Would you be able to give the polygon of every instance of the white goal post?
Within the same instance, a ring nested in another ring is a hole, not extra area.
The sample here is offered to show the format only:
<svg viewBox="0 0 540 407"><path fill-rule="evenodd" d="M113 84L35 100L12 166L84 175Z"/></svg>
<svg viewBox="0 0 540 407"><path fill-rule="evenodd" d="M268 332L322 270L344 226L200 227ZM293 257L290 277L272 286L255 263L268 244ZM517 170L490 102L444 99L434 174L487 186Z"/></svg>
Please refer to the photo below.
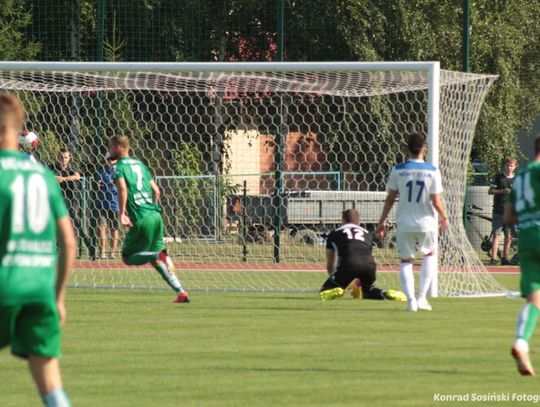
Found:
<svg viewBox="0 0 540 407"><path fill-rule="evenodd" d="M506 290L485 269L466 237L462 217L468 163L475 128L483 100L496 77L440 70L439 62L357 62L113 63L83 62L0 62L0 91L17 93L28 111L27 128L39 134L41 144L33 153L45 165L53 165L60 150L70 150L83 179L75 188L73 209L78 219L81 253L71 285L85 287L129 287L162 288L159 276L149 268L129 268L121 264L118 251L101 260L96 228L100 215L98 174L103 170L107 139L114 134L127 134L132 140L132 154L147 163L163 191L163 212L168 249L177 264L179 276L190 289L218 290L315 291L324 279L324 234L337 225L341 210L350 206L359 207L369 230L374 228L370 220L380 214L388 169L404 158L404 138L412 131L426 132L429 146L428 161L441 168L450 223L449 232L440 238L438 286L433 284L431 295L458 296L502 295ZM398 289L396 246L391 233L387 240L376 245L373 252L380 266L379 285ZM97 260L90 254L96 249Z"/></svg>

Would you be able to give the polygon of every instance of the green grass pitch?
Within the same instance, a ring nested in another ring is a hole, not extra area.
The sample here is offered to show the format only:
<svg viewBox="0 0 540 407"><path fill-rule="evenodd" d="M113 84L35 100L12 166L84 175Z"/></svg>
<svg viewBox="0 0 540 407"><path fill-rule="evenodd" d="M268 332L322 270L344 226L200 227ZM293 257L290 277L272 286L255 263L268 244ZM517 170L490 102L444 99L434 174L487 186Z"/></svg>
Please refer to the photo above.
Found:
<svg viewBox="0 0 540 407"><path fill-rule="evenodd" d="M124 406L397 406L457 405L455 403L434 401L434 394L539 394L538 378L520 378L509 353L517 314L523 303L521 299L491 298L439 298L432 301L434 312L412 314L404 311L405 303L362 301L343 299L322 304L314 294L212 293L193 292L191 305L170 304L173 294L163 291L70 289L68 293L68 321L64 333L62 365L66 389L75 407ZM0 405L4 407L36 406L40 403L24 363L12 357L4 350L1 355ZM517 276L501 277L506 287L517 288ZM540 359L533 353L533 362L540 367ZM511 402L498 402L496 406L515 405ZM539 340L533 337L532 352ZM494 405L477 402L473 405Z"/></svg>

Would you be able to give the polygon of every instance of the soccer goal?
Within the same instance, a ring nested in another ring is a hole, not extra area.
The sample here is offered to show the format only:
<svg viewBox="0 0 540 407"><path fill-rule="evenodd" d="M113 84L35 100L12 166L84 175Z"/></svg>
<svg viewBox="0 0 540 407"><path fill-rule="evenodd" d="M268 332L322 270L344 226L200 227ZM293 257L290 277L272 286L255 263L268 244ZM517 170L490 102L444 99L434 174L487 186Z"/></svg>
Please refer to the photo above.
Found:
<svg viewBox="0 0 540 407"><path fill-rule="evenodd" d="M88 63L4 62L0 64L0 89L19 95L28 112L27 128L39 134L40 144L32 153L45 165L53 166L64 149L72 153L72 163L83 178L72 186L70 206L79 226L79 259L71 282L72 286L164 288L159 275L149 267L128 268L121 263L119 248L110 253L110 241L102 254L97 229L104 218L99 191L103 184L100 174L107 165L105 157L109 136L125 133L131 139L132 155L146 162L160 188L167 247L176 264L177 273L189 290L316 291L324 279L325 249L323 236L339 224L342 210L356 206L367 229L373 231L382 210L387 177L392 166L405 158L404 139L411 131L428 134L429 160L441 169L445 191L444 198L450 218L450 231L440 236L438 293L444 296L499 295L506 291L485 269L467 238L462 221L468 162L475 128L484 98L496 77L440 70L438 62L314 63ZM381 287L399 288L398 261L395 248L394 213L389 216L389 236L374 246ZM89 258L93 245L98 259Z"/></svg>

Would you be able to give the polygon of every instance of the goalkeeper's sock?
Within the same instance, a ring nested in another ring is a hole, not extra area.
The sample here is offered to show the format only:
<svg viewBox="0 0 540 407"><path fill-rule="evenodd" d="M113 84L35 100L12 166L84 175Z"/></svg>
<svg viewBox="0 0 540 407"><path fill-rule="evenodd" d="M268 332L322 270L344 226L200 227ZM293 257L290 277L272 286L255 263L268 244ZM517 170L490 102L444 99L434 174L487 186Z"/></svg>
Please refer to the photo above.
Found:
<svg viewBox="0 0 540 407"><path fill-rule="evenodd" d="M71 405L69 400L63 389L64 388L57 388L47 394L42 398L43 402L46 407L70 407Z"/></svg>
<svg viewBox="0 0 540 407"><path fill-rule="evenodd" d="M135 266L139 265L143 265L152 262L156 260L159 252L153 252L141 251L143 252L138 252L130 256L126 259L126 264Z"/></svg>
<svg viewBox="0 0 540 407"><path fill-rule="evenodd" d="M414 285L413 264L409 263L401 262L400 265L400 277L403 289L408 299L415 299L414 290Z"/></svg>
<svg viewBox="0 0 540 407"><path fill-rule="evenodd" d="M436 272L437 260L436 256L432 255L428 256L424 256L421 265L420 277L419 286L419 293L418 298L422 299L425 298L429 289L435 273Z"/></svg>
<svg viewBox="0 0 540 407"><path fill-rule="evenodd" d="M518 319L516 330L516 338L521 339L528 342L534 332L540 312L536 305L532 303L527 303L523 308L520 313Z"/></svg>
<svg viewBox="0 0 540 407"><path fill-rule="evenodd" d="M184 290L180 282L177 277L174 273L170 273L167 267L167 265L162 262L153 262L154 269L155 268L163 279L177 294L183 292Z"/></svg>

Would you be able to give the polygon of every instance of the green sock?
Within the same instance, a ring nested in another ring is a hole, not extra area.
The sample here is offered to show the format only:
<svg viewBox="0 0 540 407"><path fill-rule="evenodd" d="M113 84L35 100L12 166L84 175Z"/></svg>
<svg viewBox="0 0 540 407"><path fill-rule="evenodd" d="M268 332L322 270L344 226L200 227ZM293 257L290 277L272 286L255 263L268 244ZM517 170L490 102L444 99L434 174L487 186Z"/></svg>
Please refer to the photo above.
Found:
<svg viewBox="0 0 540 407"><path fill-rule="evenodd" d="M532 335L536 327L536 324L540 313L539 309L535 305L531 303L527 303L519 314L516 331L516 336L518 339L522 339L528 342Z"/></svg>
<svg viewBox="0 0 540 407"><path fill-rule="evenodd" d="M156 260L157 258L158 252L138 252L128 257L126 263L129 265L143 265Z"/></svg>

